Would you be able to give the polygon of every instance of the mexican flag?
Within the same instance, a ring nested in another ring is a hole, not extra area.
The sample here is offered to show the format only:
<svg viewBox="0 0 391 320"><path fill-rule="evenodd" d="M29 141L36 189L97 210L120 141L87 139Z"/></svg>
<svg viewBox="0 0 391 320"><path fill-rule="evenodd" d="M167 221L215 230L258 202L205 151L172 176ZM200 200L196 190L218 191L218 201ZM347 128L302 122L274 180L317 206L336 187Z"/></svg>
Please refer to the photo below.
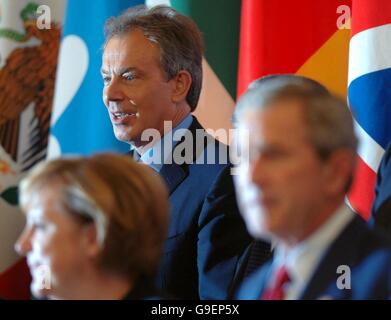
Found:
<svg viewBox="0 0 391 320"><path fill-rule="evenodd" d="M24 226L25 221L24 216L18 208L17 193L17 186L20 180L30 168L46 157L46 152L57 62L58 49L64 5L64 1L48 0L44 1L38 0L1 0L0 5L0 298L19 299L29 298L29 284L30 278L25 260L18 257L14 249L14 244Z"/></svg>

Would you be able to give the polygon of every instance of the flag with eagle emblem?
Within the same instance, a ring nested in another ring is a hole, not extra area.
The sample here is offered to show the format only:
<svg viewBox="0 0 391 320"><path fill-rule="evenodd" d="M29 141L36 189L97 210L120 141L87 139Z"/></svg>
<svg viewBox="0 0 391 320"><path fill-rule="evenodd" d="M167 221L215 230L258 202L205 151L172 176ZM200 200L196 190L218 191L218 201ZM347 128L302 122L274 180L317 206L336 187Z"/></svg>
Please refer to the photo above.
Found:
<svg viewBox="0 0 391 320"><path fill-rule="evenodd" d="M0 298L29 298L29 274L24 259L20 259L14 251L14 244L24 225L24 217L17 205L17 186L19 181L27 171L38 162L45 159L47 146L57 61L62 16L65 1L17 0L0 0L0 7L0 240ZM38 21L44 14L46 18L45 24L39 25Z"/></svg>

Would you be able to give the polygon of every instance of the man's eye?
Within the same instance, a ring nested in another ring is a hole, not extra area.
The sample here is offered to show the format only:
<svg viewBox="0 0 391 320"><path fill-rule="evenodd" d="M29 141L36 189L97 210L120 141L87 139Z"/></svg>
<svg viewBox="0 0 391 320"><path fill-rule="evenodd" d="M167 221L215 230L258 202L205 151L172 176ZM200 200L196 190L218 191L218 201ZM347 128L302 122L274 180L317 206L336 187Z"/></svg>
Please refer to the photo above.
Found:
<svg viewBox="0 0 391 320"><path fill-rule="evenodd" d="M109 76L104 76L102 77L104 85L107 85L110 81L111 80Z"/></svg>
<svg viewBox="0 0 391 320"><path fill-rule="evenodd" d="M34 228L37 230L42 230L47 226L43 223L34 223Z"/></svg>
<svg viewBox="0 0 391 320"><path fill-rule="evenodd" d="M250 159L252 160L260 158L267 160L276 161L285 159L289 155L285 152L280 150L269 149L271 150L251 150L250 153Z"/></svg>
<svg viewBox="0 0 391 320"><path fill-rule="evenodd" d="M265 153L265 158L276 161L278 160L282 160L288 157L289 155L285 152L278 150L272 150L270 151Z"/></svg>
<svg viewBox="0 0 391 320"><path fill-rule="evenodd" d="M123 78L128 81L134 80L135 79L135 75L131 73L125 73L124 75L123 73Z"/></svg>

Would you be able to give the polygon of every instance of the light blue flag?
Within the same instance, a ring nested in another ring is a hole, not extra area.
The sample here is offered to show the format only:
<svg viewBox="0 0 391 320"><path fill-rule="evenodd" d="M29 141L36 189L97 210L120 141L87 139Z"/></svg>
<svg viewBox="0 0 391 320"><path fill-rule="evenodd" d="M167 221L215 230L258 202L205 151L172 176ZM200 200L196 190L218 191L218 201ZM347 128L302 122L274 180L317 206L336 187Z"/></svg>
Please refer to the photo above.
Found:
<svg viewBox="0 0 391 320"><path fill-rule="evenodd" d="M52 158L67 154L87 155L97 152L109 151L125 153L129 149L129 145L116 140L108 114L102 100L102 94L103 84L100 73L103 40L103 27L107 17L116 16L129 7L144 3L144 0L104 0L92 1L68 0L59 56L59 62L57 73L53 111L51 121L51 131L48 150L48 158Z"/></svg>

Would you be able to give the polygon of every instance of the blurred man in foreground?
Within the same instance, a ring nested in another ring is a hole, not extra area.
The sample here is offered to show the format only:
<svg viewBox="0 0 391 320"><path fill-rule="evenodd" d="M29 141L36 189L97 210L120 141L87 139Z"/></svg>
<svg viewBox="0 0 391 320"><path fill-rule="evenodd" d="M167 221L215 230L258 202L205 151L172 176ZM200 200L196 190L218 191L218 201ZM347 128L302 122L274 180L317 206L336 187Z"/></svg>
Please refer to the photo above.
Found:
<svg viewBox="0 0 391 320"><path fill-rule="evenodd" d="M391 253L389 243L369 228L365 222L344 205L344 197L350 186L355 164L357 139L354 134L352 117L345 102L333 96L317 82L296 75L280 75L263 78L253 82L249 89L241 98L237 106L236 117L239 134L238 143L241 148L242 162L238 169L236 184L241 209L249 230L255 237L272 239L276 247L273 258L244 283L236 296L240 299L386 299L390 297L391 279Z"/></svg>

